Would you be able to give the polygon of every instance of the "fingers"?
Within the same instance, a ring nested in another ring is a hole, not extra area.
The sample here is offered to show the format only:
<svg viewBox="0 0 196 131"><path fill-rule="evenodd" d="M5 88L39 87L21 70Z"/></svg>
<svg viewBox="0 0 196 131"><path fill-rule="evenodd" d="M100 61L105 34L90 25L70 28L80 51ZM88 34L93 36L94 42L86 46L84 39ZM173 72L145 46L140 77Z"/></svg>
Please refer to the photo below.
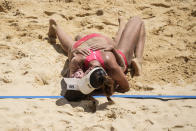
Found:
<svg viewBox="0 0 196 131"><path fill-rule="evenodd" d="M90 50L86 49L83 50L84 52L87 56L91 54Z"/></svg>
<svg viewBox="0 0 196 131"><path fill-rule="evenodd" d="M80 53L85 56L89 56L91 54L90 50L86 49L82 49L81 48Z"/></svg>
<svg viewBox="0 0 196 131"><path fill-rule="evenodd" d="M113 46L111 45L104 45L106 46L102 45L93 45L92 47L91 45L91 49L94 51L97 50L101 50L108 51L112 50Z"/></svg>
<svg viewBox="0 0 196 131"><path fill-rule="evenodd" d="M101 50L105 48L105 47L98 45L94 45L89 48L94 51L99 50Z"/></svg>
<svg viewBox="0 0 196 131"><path fill-rule="evenodd" d="M94 51L97 50L97 46L96 45L92 45L91 47L90 45L90 49Z"/></svg>
<svg viewBox="0 0 196 131"><path fill-rule="evenodd" d="M72 49L71 52L71 53L75 53L77 50L76 49Z"/></svg>
<svg viewBox="0 0 196 131"><path fill-rule="evenodd" d="M85 56L87 56L91 54L90 50L88 49L76 49L71 52L74 54L78 54L79 53Z"/></svg>

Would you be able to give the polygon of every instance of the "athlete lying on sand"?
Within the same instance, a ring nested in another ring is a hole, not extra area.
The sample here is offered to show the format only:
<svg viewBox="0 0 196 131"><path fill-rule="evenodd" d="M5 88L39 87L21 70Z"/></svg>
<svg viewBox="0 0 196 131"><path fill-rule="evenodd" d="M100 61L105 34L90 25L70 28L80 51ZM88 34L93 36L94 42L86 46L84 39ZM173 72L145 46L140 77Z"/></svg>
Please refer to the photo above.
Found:
<svg viewBox="0 0 196 131"><path fill-rule="evenodd" d="M77 42L74 41L70 36L65 33L61 27L57 24L55 20L51 19L50 22L49 32L48 35L50 39L56 39L56 35L60 42L62 47L67 54L69 61L69 67L70 71L68 77L72 77L81 78L91 70L96 67L103 67L107 74L107 75L98 71L95 80L99 86L104 85L103 83L107 83L104 88L107 95L111 95L112 89L111 85L114 85L114 90L118 92L125 92L129 91L129 85L125 75L127 72L128 68L132 67L133 72L132 75L137 76L141 74L141 68L142 58L145 40L145 30L143 21L137 17L130 19L126 25L125 20L119 19L119 29L114 40L100 34L90 34L84 37L77 36L76 38Z"/></svg>

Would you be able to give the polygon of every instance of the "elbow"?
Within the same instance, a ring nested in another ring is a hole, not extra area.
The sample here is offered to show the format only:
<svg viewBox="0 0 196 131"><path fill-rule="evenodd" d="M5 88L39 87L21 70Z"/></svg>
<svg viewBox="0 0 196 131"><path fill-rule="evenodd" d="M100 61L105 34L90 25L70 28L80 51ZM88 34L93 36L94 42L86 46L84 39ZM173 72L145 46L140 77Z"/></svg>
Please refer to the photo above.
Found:
<svg viewBox="0 0 196 131"><path fill-rule="evenodd" d="M128 81L127 81L125 85L121 87L124 87L120 89L122 89L121 93L124 93L129 91L130 89L130 87Z"/></svg>
<svg viewBox="0 0 196 131"><path fill-rule="evenodd" d="M129 87L125 88L120 88L120 87L116 89L117 92L122 93L128 92L130 89Z"/></svg>
<svg viewBox="0 0 196 131"><path fill-rule="evenodd" d="M126 92L127 92L131 89L129 87L124 90Z"/></svg>
<svg viewBox="0 0 196 131"><path fill-rule="evenodd" d="M127 89L123 89L119 92L121 93L124 93L129 91L131 89L129 88L125 88Z"/></svg>

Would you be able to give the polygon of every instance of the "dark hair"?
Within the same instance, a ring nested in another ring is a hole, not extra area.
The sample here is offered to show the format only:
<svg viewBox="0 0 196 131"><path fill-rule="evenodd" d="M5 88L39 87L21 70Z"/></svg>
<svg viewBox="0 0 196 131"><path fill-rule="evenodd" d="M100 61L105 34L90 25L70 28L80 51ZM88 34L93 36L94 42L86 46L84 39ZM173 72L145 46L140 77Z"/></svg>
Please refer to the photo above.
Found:
<svg viewBox="0 0 196 131"><path fill-rule="evenodd" d="M99 89L97 88L102 88L104 95L109 96L111 96L113 94L114 90L114 81L107 75L103 69L97 69L99 70L96 70L91 74L90 79L90 83L94 88Z"/></svg>
<svg viewBox="0 0 196 131"><path fill-rule="evenodd" d="M108 76L108 75L103 77L105 77L105 79L103 85L101 87L105 96L109 97L112 96L113 92L114 94L114 82L111 77Z"/></svg>
<svg viewBox="0 0 196 131"><path fill-rule="evenodd" d="M97 89L100 88L101 85L103 85L105 79L104 75L105 77L107 75L103 69L98 69L96 70L91 74L90 79L90 83L93 87Z"/></svg>
<svg viewBox="0 0 196 131"><path fill-rule="evenodd" d="M97 70L96 70L91 74L90 79L90 83L93 87L97 89L100 88L101 88L102 91L104 95L108 97L112 95L114 91L114 81L107 75L103 69L99 69ZM86 95L79 91L75 90L67 90L65 94L64 95L65 98L69 101L79 101L87 98L87 95ZM67 86L66 84L65 86Z"/></svg>

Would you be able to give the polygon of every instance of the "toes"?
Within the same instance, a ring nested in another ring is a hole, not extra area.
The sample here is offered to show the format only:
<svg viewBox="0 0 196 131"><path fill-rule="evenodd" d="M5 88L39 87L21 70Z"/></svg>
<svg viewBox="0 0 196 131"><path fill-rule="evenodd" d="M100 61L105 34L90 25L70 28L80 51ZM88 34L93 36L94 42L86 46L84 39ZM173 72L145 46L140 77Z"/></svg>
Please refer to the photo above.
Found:
<svg viewBox="0 0 196 131"><path fill-rule="evenodd" d="M123 17L121 16L119 16L118 21L120 24L123 19Z"/></svg>
<svg viewBox="0 0 196 131"><path fill-rule="evenodd" d="M49 22L51 26L53 25L57 25L55 20L54 19L50 19Z"/></svg>
<svg viewBox="0 0 196 131"><path fill-rule="evenodd" d="M50 19L49 21L50 27L49 28L48 37L51 39L52 38L56 39L56 31L55 33L56 25L57 25L55 20L54 19ZM52 41L53 41L53 40L52 39Z"/></svg>
<svg viewBox="0 0 196 131"><path fill-rule="evenodd" d="M125 20L121 15L118 19L119 25L125 25Z"/></svg>

